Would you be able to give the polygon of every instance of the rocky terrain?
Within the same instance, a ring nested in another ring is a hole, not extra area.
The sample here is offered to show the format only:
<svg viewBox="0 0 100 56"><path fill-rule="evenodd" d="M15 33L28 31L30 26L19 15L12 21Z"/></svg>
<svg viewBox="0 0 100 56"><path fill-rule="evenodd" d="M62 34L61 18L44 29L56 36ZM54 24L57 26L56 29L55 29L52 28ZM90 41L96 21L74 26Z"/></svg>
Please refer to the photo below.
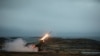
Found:
<svg viewBox="0 0 100 56"><path fill-rule="evenodd" d="M60 38L52 37L48 39L47 39L42 47L43 51L41 52L6 52L2 51L0 52L0 56L100 56L100 54L99 55L100 52L100 41L98 41L90 39L82 38L70 39L66 39ZM0 46L2 49L3 44L6 40L10 40L9 39L2 37L4 38L0 38ZM87 53L85 54L81 52L99 52L99 53L93 53L95 54L91 53ZM12 38L12 40L15 39L17 38ZM31 41L30 41L31 43L33 42Z"/></svg>

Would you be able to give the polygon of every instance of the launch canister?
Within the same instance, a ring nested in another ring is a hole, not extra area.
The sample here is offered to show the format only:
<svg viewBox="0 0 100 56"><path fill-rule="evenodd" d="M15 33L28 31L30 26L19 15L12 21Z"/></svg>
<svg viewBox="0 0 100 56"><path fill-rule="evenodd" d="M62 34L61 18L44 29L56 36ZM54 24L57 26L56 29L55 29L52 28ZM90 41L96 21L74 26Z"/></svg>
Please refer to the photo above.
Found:
<svg viewBox="0 0 100 56"><path fill-rule="evenodd" d="M44 43L43 40L39 40L41 41L35 46L38 47L39 50L37 51L42 51L42 47Z"/></svg>

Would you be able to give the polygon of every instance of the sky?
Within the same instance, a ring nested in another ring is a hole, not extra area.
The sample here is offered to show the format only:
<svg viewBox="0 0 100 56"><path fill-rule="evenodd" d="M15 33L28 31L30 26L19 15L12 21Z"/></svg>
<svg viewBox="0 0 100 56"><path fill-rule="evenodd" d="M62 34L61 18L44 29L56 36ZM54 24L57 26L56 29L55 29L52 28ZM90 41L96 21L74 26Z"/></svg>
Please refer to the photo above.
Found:
<svg viewBox="0 0 100 56"><path fill-rule="evenodd" d="M94 37L95 36L99 36L100 38L100 1L98 0L0 0L0 36L39 36L47 32L52 31L52 35L55 36L82 36L80 37L86 36L90 36Z"/></svg>

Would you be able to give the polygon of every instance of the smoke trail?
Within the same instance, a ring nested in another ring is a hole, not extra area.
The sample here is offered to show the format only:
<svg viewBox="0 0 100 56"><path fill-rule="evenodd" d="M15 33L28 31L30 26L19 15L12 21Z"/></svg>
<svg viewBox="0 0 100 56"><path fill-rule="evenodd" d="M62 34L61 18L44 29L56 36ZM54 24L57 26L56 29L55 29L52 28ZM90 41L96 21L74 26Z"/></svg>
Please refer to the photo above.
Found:
<svg viewBox="0 0 100 56"><path fill-rule="evenodd" d="M2 49L6 51L17 52L38 52L38 48L37 47L33 48L32 49L32 45L29 45L27 48L25 45L27 42L20 38L17 39L11 42L7 42L5 43L3 48Z"/></svg>

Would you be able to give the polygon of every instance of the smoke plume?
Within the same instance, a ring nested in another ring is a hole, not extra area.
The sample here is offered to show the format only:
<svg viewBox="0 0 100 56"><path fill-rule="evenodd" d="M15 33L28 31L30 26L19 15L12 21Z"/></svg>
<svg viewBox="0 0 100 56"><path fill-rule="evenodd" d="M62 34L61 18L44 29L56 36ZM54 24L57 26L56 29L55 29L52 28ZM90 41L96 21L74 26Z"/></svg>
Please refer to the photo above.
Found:
<svg viewBox="0 0 100 56"><path fill-rule="evenodd" d="M32 45L26 46L25 45L27 42L24 40L20 38L17 39L11 42L7 42L5 43L3 48L2 49L6 51L17 52L38 52L38 48L36 47L32 48Z"/></svg>

